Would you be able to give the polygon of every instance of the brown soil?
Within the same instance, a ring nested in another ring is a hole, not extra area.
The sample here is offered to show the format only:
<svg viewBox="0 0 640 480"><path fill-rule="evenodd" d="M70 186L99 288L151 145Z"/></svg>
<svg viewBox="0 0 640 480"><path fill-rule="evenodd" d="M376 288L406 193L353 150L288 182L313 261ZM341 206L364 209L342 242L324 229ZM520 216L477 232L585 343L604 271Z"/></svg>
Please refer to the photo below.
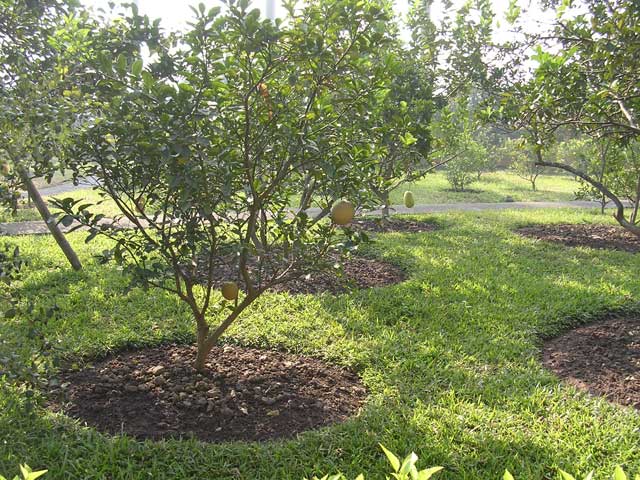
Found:
<svg viewBox="0 0 640 480"><path fill-rule="evenodd" d="M516 232L522 235L546 241L560 243L569 246L582 246L599 249L612 249L625 251L633 253L640 251L640 238L618 226L595 224L558 224L556 225L542 225L518 228Z"/></svg>
<svg viewBox="0 0 640 480"><path fill-rule="evenodd" d="M614 402L640 408L640 317L628 317L626 318L613 318L577 328L546 343L543 349L543 361L545 365L570 384L596 395L602 395Z"/></svg>
<svg viewBox="0 0 640 480"><path fill-rule="evenodd" d="M170 345L162 347L123 353L106 359L85 370L62 373L61 388L50 393L50 407L84 421L98 430L112 434L124 433L140 439L156 439L192 436L204 441L215 442L242 440L249 441L291 437L303 431L341 422L358 412L365 399L366 391L356 374L312 358L277 352L229 346L213 348L205 374L197 374L192 367L195 356L195 347Z"/></svg>
<svg viewBox="0 0 640 480"><path fill-rule="evenodd" d="M273 286L270 290L278 292L286 292L294 294L316 294L327 292L334 294L339 294L348 292L358 288L366 288L381 287L401 283L405 278L404 272L397 266L382 260L368 258L354 255L345 259L335 255L329 259L335 262L336 268L331 268L308 274L304 274L293 280ZM220 264L216 270L215 277L221 279L219 283L225 280L233 280L237 275L237 270L226 264ZM244 282L239 281L241 288Z"/></svg>
<svg viewBox="0 0 640 480"><path fill-rule="evenodd" d="M357 230L361 230L366 232L383 233L393 232L404 233L422 233L437 230L438 226L435 222L427 221L418 221L405 219L393 218L384 221L380 218L363 218L352 221L351 227Z"/></svg>
<svg viewBox="0 0 640 480"><path fill-rule="evenodd" d="M274 291L284 291L297 294L316 294L324 292L335 294L344 293L359 288L369 288L386 286L401 283L405 278L404 272L398 267L388 262L375 259L354 256L341 262L342 268L331 271L323 271L311 274L275 287Z"/></svg>

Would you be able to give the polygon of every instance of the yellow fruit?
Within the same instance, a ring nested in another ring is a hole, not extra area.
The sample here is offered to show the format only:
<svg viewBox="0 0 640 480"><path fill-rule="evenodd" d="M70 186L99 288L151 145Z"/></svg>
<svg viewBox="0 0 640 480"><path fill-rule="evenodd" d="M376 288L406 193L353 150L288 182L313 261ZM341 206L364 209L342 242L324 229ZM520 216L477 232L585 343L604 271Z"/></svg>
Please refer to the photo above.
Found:
<svg viewBox="0 0 640 480"><path fill-rule="evenodd" d="M411 191L406 191L403 198L404 200L404 205L408 208L413 208L415 204L415 202L413 194Z"/></svg>
<svg viewBox="0 0 640 480"><path fill-rule="evenodd" d="M355 208L353 204L348 201L342 200L335 203L332 208L331 213L331 218L333 222L337 225L345 225L349 224L353 220L355 213Z"/></svg>
<svg viewBox="0 0 640 480"><path fill-rule="evenodd" d="M221 291L224 298L229 301L237 299L239 291L238 285L234 282L224 282L221 287Z"/></svg>
<svg viewBox="0 0 640 480"><path fill-rule="evenodd" d="M3 163L1 167L1 170L2 174L7 175L9 175L11 172L11 168L9 164L10 163Z"/></svg>
<svg viewBox="0 0 640 480"><path fill-rule="evenodd" d="M146 208L147 198L144 196L140 196L135 202L136 208L138 209L139 213L144 214L145 206Z"/></svg>

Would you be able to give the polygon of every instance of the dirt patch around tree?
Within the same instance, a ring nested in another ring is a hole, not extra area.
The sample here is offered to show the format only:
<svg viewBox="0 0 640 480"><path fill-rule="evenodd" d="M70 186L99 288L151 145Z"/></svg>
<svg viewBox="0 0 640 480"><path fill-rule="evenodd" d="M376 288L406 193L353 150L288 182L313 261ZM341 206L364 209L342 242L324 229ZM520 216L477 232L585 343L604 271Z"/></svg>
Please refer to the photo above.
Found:
<svg viewBox="0 0 640 480"><path fill-rule="evenodd" d="M438 229L439 227L437 223L427 220L421 221L406 219L392 217L384 221L380 218L367 217L354 220L351 225L353 229L367 232L378 233L421 233L430 232Z"/></svg>
<svg viewBox="0 0 640 480"><path fill-rule="evenodd" d="M342 258L336 254L329 256L329 266L317 272L302 274L296 278L283 283L273 285L269 290L277 292L287 292L293 294L318 294L326 292L336 295L359 289L388 286L400 283L406 279L405 272L399 267L387 261L355 255ZM237 268L228 264L220 264L215 267L214 276L218 280L217 285L227 280L239 282L240 288L244 288L244 282L237 278ZM202 282L206 281L206 263L203 258L202 270L199 274ZM249 269L250 274L255 277L254 266L250 264ZM270 270L267 265L266 270L268 275Z"/></svg>
<svg viewBox="0 0 640 480"><path fill-rule="evenodd" d="M543 363L566 382L592 394L604 396L613 402L634 407L640 410L640 316L610 318L576 328L561 336L547 341L543 348Z"/></svg>
<svg viewBox="0 0 640 480"><path fill-rule="evenodd" d="M515 231L524 236L574 247L581 246L598 249L612 249L635 253L640 252L640 238L618 226L595 224L553 224L522 227Z"/></svg>
<svg viewBox="0 0 640 480"><path fill-rule="evenodd" d="M302 277L274 287L273 291L284 291L295 294L316 294L327 292L334 294L346 293L353 290L387 286L400 283L405 280L405 273L398 266L382 260L358 256L354 256L341 260L336 259L336 268L306 275Z"/></svg>
<svg viewBox="0 0 640 480"><path fill-rule="evenodd" d="M123 353L105 359L84 370L64 373L60 377L61 387L50 393L50 408L81 420L100 431L115 435L124 433L139 439L194 437L206 442L255 441L292 437L301 432L341 422L358 413L365 401L366 391L356 374L313 358L272 351L230 346L217 347L212 351L204 375L194 372L195 347L171 345Z"/></svg>

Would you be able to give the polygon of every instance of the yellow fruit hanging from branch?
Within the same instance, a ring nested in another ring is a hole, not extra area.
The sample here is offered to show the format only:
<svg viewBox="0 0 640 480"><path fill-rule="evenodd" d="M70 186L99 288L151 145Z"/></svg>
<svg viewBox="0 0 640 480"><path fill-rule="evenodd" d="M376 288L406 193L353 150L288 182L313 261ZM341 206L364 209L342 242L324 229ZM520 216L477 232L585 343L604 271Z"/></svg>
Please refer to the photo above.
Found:
<svg viewBox="0 0 640 480"><path fill-rule="evenodd" d="M411 191L405 191L403 199L404 199L404 203L405 207L409 208L413 208L415 206L415 202L413 194Z"/></svg>
<svg viewBox="0 0 640 480"><path fill-rule="evenodd" d="M355 215L355 207L350 201L340 200L333 205L331 212L331 218L334 224L339 225L347 225L352 222Z"/></svg>
<svg viewBox="0 0 640 480"><path fill-rule="evenodd" d="M239 290L238 285L234 282L228 281L230 282L224 282L221 286L221 292L224 298L229 301L235 300L238 298Z"/></svg>

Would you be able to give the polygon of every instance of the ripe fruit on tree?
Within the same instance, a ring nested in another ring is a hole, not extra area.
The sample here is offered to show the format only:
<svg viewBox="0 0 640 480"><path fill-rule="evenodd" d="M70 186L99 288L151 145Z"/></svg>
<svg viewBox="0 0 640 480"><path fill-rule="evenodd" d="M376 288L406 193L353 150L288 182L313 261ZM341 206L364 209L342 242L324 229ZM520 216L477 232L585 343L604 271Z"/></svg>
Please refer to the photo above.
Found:
<svg viewBox="0 0 640 480"><path fill-rule="evenodd" d="M340 200L333 205L331 212L331 218L334 224L339 225L346 225L352 222L355 214L355 207L350 201Z"/></svg>
<svg viewBox="0 0 640 480"><path fill-rule="evenodd" d="M0 171L5 175L9 175L11 172L11 168L9 164L9 163L6 162L1 164Z"/></svg>
<svg viewBox="0 0 640 480"><path fill-rule="evenodd" d="M139 197L138 198L135 202L136 207L139 212L140 213L144 215L144 211L146 206L147 200L147 198L143 195Z"/></svg>
<svg viewBox="0 0 640 480"><path fill-rule="evenodd" d="M415 204L415 202L413 194L411 191L406 191L403 198L404 200L404 205L408 208L413 208Z"/></svg>
<svg viewBox="0 0 640 480"><path fill-rule="evenodd" d="M237 299L239 291L238 285L234 282L228 281L230 282L224 282L221 287L221 293L225 299L231 301Z"/></svg>

